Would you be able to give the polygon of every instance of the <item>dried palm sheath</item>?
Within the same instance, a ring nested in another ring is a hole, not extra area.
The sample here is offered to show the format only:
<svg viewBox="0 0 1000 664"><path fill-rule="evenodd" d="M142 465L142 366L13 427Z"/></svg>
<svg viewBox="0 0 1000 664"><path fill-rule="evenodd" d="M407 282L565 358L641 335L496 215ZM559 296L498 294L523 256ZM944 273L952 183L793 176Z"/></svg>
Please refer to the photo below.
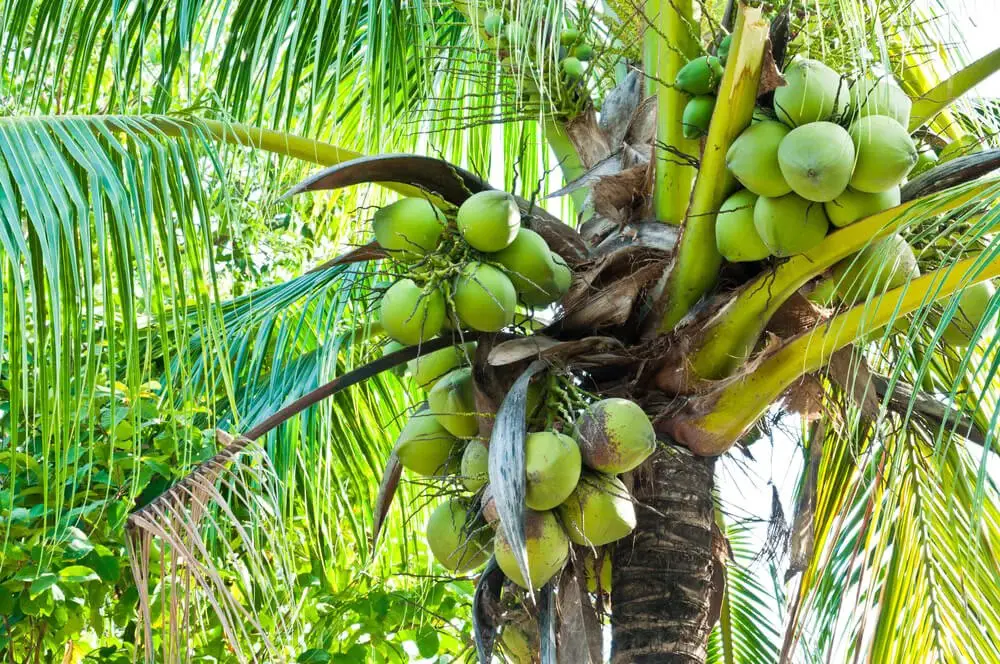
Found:
<svg viewBox="0 0 1000 664"><path fill-rule="evenodd" d="M287 535L282 521L281 488L268 456L256 441L290 418L330 396L416 356L455 343L447 337L394 352L339 377L296 399L237 438L217 429L216 436L223 450L200 464L174 486L129 516L126 524L130 566L138 588L146 662L179 663L189 660L190 627L203 617L214 613L234 654L241 662L282 661L295 637L295 615L282 615L279 607L295 606L294 598L288 597L295 574L293 562L280 556L287 547L278 544ZM160 568L158 600L162 635L158 644L152 639L153 599L149 585L154 564ZM220 569L214 561L225 561Z"/></svg>

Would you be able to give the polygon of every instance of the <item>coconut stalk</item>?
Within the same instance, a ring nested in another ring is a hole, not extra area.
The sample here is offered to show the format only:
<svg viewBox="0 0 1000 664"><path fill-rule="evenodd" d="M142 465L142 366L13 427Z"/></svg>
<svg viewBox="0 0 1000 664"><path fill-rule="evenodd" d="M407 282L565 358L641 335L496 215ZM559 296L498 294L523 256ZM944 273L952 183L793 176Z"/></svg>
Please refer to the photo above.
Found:
<svg viewBox="0 0 1000 664"><path fill-rule="evenodd" d="M653 148L655 175L653 195L653 211L657 220L678 226L684 221L695 173L691 165L698 154L698 140L685 138L682 131L682 115L689 97L671 86L678 72L696 54L697 46L691 34L696 27L693 17L693 4L691 0L648 0L646 4L647 25L644 37L644 65L647 78L647 94L657 98L657 141Z"/></svg>
<svg viewBox="0 0 1000 664"><path fill-rule="evenodd" d="M668 333L715 283L722 260L716 245L715 234L716 213L733 181L726 167L725 156L732 142L750 123L757 96L769 25L762 17L761 9L740 4L732 46L719 90L698 173L675 260L666 278L666 286L653 312L662 312L658 332Z"/></svg>
<svg viewBox="0 0 1000 664"><path fill-rule="evenodd" d="M826 365L834 353L874 330L881 328L931 302L943 299L971 285L1000 276L1000 263L983 252L915 279L901 287L889 290L875 303L862 303L812 329L799 334L768 355L744 375L727 382L720 388L689 402L683 415L672 418L665 423L667 431L697 454L716 456L728 450L739 438L795 380Z"/></svg>

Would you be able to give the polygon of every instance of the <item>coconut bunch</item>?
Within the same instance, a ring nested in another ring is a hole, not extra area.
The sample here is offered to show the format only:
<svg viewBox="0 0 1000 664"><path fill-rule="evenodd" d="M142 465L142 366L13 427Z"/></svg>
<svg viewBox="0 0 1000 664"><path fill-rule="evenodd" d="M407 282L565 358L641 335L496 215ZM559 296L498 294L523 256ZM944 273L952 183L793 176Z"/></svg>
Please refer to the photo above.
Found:
<svg viewBox="0 0 1000 664"><path fill-rule="evenodd" d="M682 131L684 138L693 139L706 135L715 106L717 93L728 57L732 36L726 34L718 44L715 55L703 55L692 60L679 70L674 85L676 89L692 97L685 106L682 116Z"/></svg>
<svg viewBox="0 0 1000 664"><path fill-rule="evenodd" d="M551 375L546 382L531 384L527 392L527 434L524 441L525 475L525 531L529 577L522 575L511 547L497 528L498 516L491 490L488 441L480 439L472 371L451 348L446 355L429 354L437 371L451 364L457 365L433 383L426 403L407 421L395 448L401 465L412 473L445 479L451 489L429 517L426 534L434 558L449 571L465 572L479 567L492 553L504 575L520 588L537 590L562 570L569 558L572 544L590 548L605 546L631 533L637 522L631 495L618 475L635 469L656 449L652 423L637 404L622 397L588 401L568 377ZM610 576L606 561L593 575Z"/></svg>
<svg viewBox="0 0 1000 664"><path fill-rule="evenodd" d="M395 281L384 293L380 307L380 321L386 333L395 341L405 345L416 345L427 341L448 328L462 328L493 333L512 324L519 306L529 314L533 308L548 306L562 297L569 288L572 274L565 262L551 250L540 235L521 226L521 215L515 198L506 192L489 190L474 194L459 207L453 219L424 198L405 198L376 211L373 223L376 240L405 276Z"/></svg>

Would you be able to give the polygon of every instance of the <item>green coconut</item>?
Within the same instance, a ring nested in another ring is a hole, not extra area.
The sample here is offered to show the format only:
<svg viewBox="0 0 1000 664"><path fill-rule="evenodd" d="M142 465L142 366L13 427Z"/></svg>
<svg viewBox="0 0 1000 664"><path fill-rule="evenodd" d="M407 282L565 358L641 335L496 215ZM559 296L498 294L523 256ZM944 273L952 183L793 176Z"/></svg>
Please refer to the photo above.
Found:
<svg viewBox="0 0 1000 664"><path fill-rule="evenodd" d="M780 143L778 151L778 162L785 180L796 194L809 201L824 202L832 200L844 192L851 178L854 165L855 150L851 135L840 126L829 122L813 122L798 127L790 132Z"/></svg>
<svg viewBox="0 0 1000 664"><path fill-rule="evenodd" d="M585 71L585 67L579 59L575 57L567 57L561 60L560 65L563 72L570 78L577 79L583 77Z"/></svg>
<svg viewBox="0 0 1000 664"><path fill-rule="evenodd" d="M572 28L566 28L560 34L560 43L564 46L571 46L579 41L581 37L581 34L579 30Z"/></svg>
<svg viewBox="0 0 1000 664"><path fill-rule="evenodd" d="M373 222L374 233L378 244L395 259L406 262L415 262L438 247L443 230L445 216L439 209L423 198L411 197L401 199L375 212Z"/></svg>
<svg viewBox="0 0 1000 664"><path fill-rule="evenodd" d="M539 589L560 571L568 559L570 547L570 542L567 534L552 511L544 511L540 512L528 509L525 512L524 525L529 577L526 581L518 567L512 548L507 542L502 533L502 529L498 530L494 538L494 554L498 565L503 572L512 582L525 589Z"/></svg>
<svg viewBox="0 0 1000 664"><path fill-rule="evenodd" d="M601 473L585 473L581 478L576 488L563 504L559 506L558 512L572 542L584 546L601 546L618 540L629 534L636 527L636 514L630 494L621 480L614 476Z"/></svg>
<svg viewBox="0 0 1000 664"><path fill-rule="evenodd" d="M716 54L724 66L727 62L732 42L732 34L724 36L718 46Z"/></svg>
<svg viewBox="0 0 1000 664"><path fill-rule="evenodd" d="M584 572L587 591L591 593L610 594L612 585L613 566L610 551L601 549L596 556L588 554L584 559Z"/></svg>
<svg viewBox="0 0 1000 664"><path fill-rule="evenodd" d="M491 526L495 527L499 518L496 506L495 498L493 496L491 485L486 484L480 496L480 513L484 520Z"/></svg>
<svg viewBox="0 0 1000 664"><path fill-rule="evenodd" d="M830 306L836 297L836 284L834 280L829 278L825 278L819 280L809 292L806 296L808 300L825 307Z"/></svg>
<svg viewBox="0 0 1000 664"><path fill-rule="evenodd" d="M384 346L382 352L383 357L407 347L403 344L394 340L389 340ZM407 364L398 364L389 371L402 378L405 375Z"/></svg>
<svg viewBox="0 0 1000 664"><path fill-rule="evenodd" d="M886 191L875 193L860 192L850 188L846 189L842 194L833 200L825 203L824 209L830 221L834 226L843 227L869 216L896 206L900 204L900 187L894 187Z"/></svg>
<svg viewBox="0 0 1000 664"><path fill-rule="evenodd" d="M407 372L419 386L426 390L430 390L439 379L454 369L466 363L467 359L474 352L475 344L468 344L448 347L420 356L409 361L406 366Z"/></svg>
<svg viewBox="0 0 1000 664"><path fill-rule="evenodd" d="M456 281L453 297L455 312L463 325L475 330L487 332L497 331L511 324L516 311L517 293L513 284L504 272L485 263L473 262L466 266Z"/></svg>
<svg viewBox="0 0 1000 664"><path fill-rule="evenodd" d="M439 423L454 436L461 438L470 438L476 436L479 430L475 397L475 389L472 376L472 369L468 367L456 369L440 379L428 393L428 402L432 413Z"/></svg>
<svg viewBox="0 0 1000 664"><path fill-rule="evenodd" d="M440 333L445 320L445 298L439 289L424 290L410 279L402 279L393 284L383 296L380 308L380 321L386 333L397 341L407 345L414 345L427 341Z"/></svg>
<svg viewBox="0 0 1000 664"><path fill-rule="evenodd" d="M833 277L840 300L849 306L867 300L872 297L876 298L889 289L900 287L910 280L918 277L920 273L915 254L904 238L897 233L870 244L856 254L845 259L834 267Z"/></svg>
<svg viewBox="0 0 1000 664"><path fill-rule="evenodd" d="M448 463L459 452L461 443L438 422L437 418L425 409L421 409L408 419L396 441L396 452L401 464L410 471L426 476L446 474Z"/></svg>
<svg viewBox="0 0 1000 664"><path fill-rule="evenodd" d="M521 300L530 306L542 306L552 303L564 294L557 282L557 266L555 258L544 239L537 233L523 227L508 247L496 253L493 257L504 269Z"/></svg>
<svg viewBox="0 0 1000 664"><path fill-rule="evenodd" d="M742 262L762 260L770 256L770 251L757 233L754 223L754 207L758 196L752 192L744 189L737 192L726 199L721 206L716 218L716 244L721 255L730 262Z"/></svg>
<svg viewBox="0 0 1000 664"><path fill-rule="evenodd" d="M876 80L862 79L853 83L850 88L851 109L856 118L871 115L880 115L892 117L903 127L909 127L912 101L890 76L882 76Z"/></svg>
<svg viewBox="0 0 1000 664"><path fill-rule="evenodd" d="M484 443L478 440L472 440L467 445L462 456L461 465L461 472L462 482L469 491L476 492L488 482L488 449Z"/></svg>
<svg viewBox="0 0 1000 664"><path fill-rule="evenodd" d="M932 149L926 149L918 152L917 161L914 167L911 171L908 177L913 178L934 168L939 162L938 156Z"/></svg>
<svg viewBox="0 0 1000 664"><path fill-rule="evenodd" d="M759 236L774 256L785 257L803 253L818 245L826 235L829 223L822 204L806 200L794 193L776 198L759 197L754 207L754 224Z"/></svg>
<svg viewBox="0 0 1000 664"><path fill-rule="evenodd" d="M583 461L588 467L605 472L616 474L632 470L652 454L656 445L656 439L652 424L638 404L624 398L607 398L591 404L575 423L574 436L579 444Z"/></svg>
<svg viewBox="0 0 1000 664"><path fill-rule="evenodd" d="M942 339L949 345L956 348L965 348L973 344L974 338L992 336L996 329L996 323L995 316L983 323L983 329L979 331L979 326L986 316L991 300L997 290L990 281L985 281L971 286L963 290L958 297L958 304L942 334Z"/></svg>
<svg viewBox="0 0 1000 664"><path fill-rule="evenodd" d="M496 13L488 13L484 19L483 24L484 30L488 36L493 37L500 35L503 29L503 20L502 16Z"/></svg>
<svg viewBox="0 0 1000 664"><path fill-rule="evenodd" d="M855 146L856 154L856 163L850 183L854 189L866 192L882 192L899 185L916 164L917 158L917 149L906 129L891 117L879 115L871 115L860 118L851 126L850 134Z"/></svg>
<svg viewBox="0 0 1000 664"><path fill-rule="evenodd" d="M820 61L806 58L796 58L786 69L784 73L786 84L774 90L774 105L778 119L787 124L795 127L813 122L839 118L847 111L849 103L849 93L847 85L838 73Z"/></svg>
<svg viewBox="0 0 1000 664"><path fill-rule="evenodd" d="M552 259L555 264L555 281L557 290L560 298L568 292L572 282L573 273L571 269L562 257L552 252Z"/></svg>
<svg viewBox="0 0 1000 664"><path fill-rule="evenodd" d="M495 252L505 248L512 242L520 229L521 215L515 198L505 191L489 190L477 193L469 197L459 208L456 219L459 230L465 240L474 248L486 252Z"/></svg>
<svg viewBox="0 0 1000 664"><path fill-rule="evenodd" d="M678 90L693 96L706 95L716 92L723 75L723 67L719 58L714 56L701 56L690 61L679 70L673 86Z"/></svg>
<svg viewBox="0 0 1000 664"><path fill-rule="evenodd" d="M469 507L465 502L458 499L449 499L442 503L432 513L426 525L426 537L435 558L442 566L451 571L461 573L480 566L488 559L489 532L485 525L470 517Z"/></svg>
<svg viewBox="0 0 1000 664"><path fill-rule="evenodd" d="M959 139L949 142L940 152L938 156L940 163L944 163L958 157L977 153L983 151L983 146L975 136L971 135L965 135Z"/></svg>
<svg viewBox="0 0 1000 664"><path fill-rule="evenodd" d="M532 664L540 650L539 641L539 631L537 625L527 614L523 612L517 619L507 622L503 625L499 640L504 661L510 664Z"/></svg>
<svg viewBox="0 0 1000 664"><path fill-rule="evenodd" d="M581 61L586 62L592 59L594 51L593 47L588 44L584 43L576 46L572 49L571 55Z"/></svg>
<svg viewBox="0 0 1000 664"><path fill-rule="evenodd" d="M574 439L561 433L551 432L539 432L527 435L525 446L525 464L527 483L525 503L531 509L540 511L555 508L566 499L575 487L579 479L581 470L581 455L579 447Z"/></svg>
<svg viewBox="0 0 1000 664"><path fill-rule="evenodd" d="M762 120L744 130L733 142L726 154L727 167L737 180L747 189L760 196L779 197L791 192L791 188L782 173L778 159L779 145L791 130L781 123L770 120Z"/></svg>
<svg viewBox="0 0 1000 664"><path fill-rule="evenodd" d="M682 117L682 132L685 138L694 139L707 134L716 102L715 95L698 95L689 100L684 109Z"/></svg>

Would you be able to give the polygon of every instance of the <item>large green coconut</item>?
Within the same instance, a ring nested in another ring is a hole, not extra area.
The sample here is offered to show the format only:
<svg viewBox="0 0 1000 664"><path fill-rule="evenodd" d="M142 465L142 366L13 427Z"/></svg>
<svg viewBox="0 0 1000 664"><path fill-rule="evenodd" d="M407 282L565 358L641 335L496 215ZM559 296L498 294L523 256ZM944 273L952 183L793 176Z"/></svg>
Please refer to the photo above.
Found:
<svg viewBox="0 0 1000 664"><path fill-rule="evenodd" d="M621 480L611 475L599 473L585 473L581 478L575 490L559 508L559 514L572 542L585 546L599 546L616 541L629 534L636 527L636 514L629 492Z"/></svg>
<svg viewBox="0 0 1000 664"><path fill-rule="evenodd" d="M478 192L470 197L459 207L456 219L459 230L465 240L474 248L486 252L495 252L505 248L512 242L520 229L521 217L517 203L513 196L506 192L493 190Z"/></svg>
<svg viewBox="0 0 1000 664"><path fill-rule="evenodd" d="M908 281L919 276L920 272L917 261L912 249L901 235L895 234L881 240L870 244L856 254L845 259L835 266L833 278L837 286L837 292L842 302L849 306L873 298L877 298L887 290L902 286Z"/></svg>
<svg viewBox="0 0 1000 664"><path fill-rule="evenodd" d="M469 506L459 499L449 499L442 503L432 513L426 525L426 536L434 557L442 566L451 571L460 573L479 567L488 559L489 531L485 525L470 517Z"/></svg>
<svg viewBox="0 0 1000 664"><path fill-rule="evenodd" d="M509 246L495 254L493 258L502 266L522 300L530 306L542 306L552 303L562 295L557 280L557 266L553 255L544 239L537 233L523 227Z"/></svg>
<svg viewBox="0 0 1000 664"><path fill-rule="evenodd" d="M844 192L851 178L854 165L855 150L850 134L840 126L829 122L814 122L800 126L793 130L781 141L778 151L778 161L785 180L796 194L809 201L824 202L832 200Z"/></svg>
<svg viewBox="0 0 1000 664"><path fill-rule="evenodd" d="M407 371L418 385L426 390L430 390L439 379L454 369L464 364L474 351L475 347L474 343L447 347L410 360L405 367Z"/></svg>
<svg viewBox="0 0 1000 664"><path fill-rule="evenodd" d="M374 216L373 225L376 240L393 258L406 262L415 262L438 246L443 230L444 214L424 198L411 197L401 199L377 211Z"/></svg>
<svg viewBox="0 0 1000 664"><path fill-rule="evenodd" d="M707 134L716 102L715 95L700 95L690 99L683 110L682 119L682 131L684 138L695 139Z"/></svg>
<svg viewBox="0 0 1000 664"><path fill-rule="evenodd" d="M843 227L869 216L896 206L900 204L900 190L898 186L882 192L874 193L860 192L850 188L846 189L841 195L824 205L824 209L830 221L834 226Z"/></svg>
<svg viewBox="0 0 1000 664"><path fill-rule="evenodd" d="M656 445L656 438L651 421L637 404L624 398L607 398L591 404L575 423L574 436L579 444L583 461L588 467L605 472L616 474L632 470L652 454Z"/></svg>
<svg viewBox="0 0 1000 664"><path fill-rule="evenodd" d="M740 190L724 201L716 218L716 241L719 252L729 262L741 262L763 260L769 256L770 252L759 236L754 225L754 207L758 196L749 190Z"/></svg>
<svg viewBox="0 0 1000 664"><path fill-rule="evenodd" d="M850 88L851 109L856 117L861 117L871 115L882 115L891 117L904 127L909 127L912 102L903 90L888 76L882 76L876 80L866 79L861 79L853 83Z"/></svg>
<svg viewBox="0 0 1000 664"><path fill-rule="evenodd" d="M575 487L579 479L581 470L581 453L578 445L574 439L561 433L551 432L539 432L528 435L525 444L525 463L527 482L525 504L531 509L540 511L555 508L566 499Z"/></svg>
<svg viewBox="0 0 1000 664"><path fill-rule="evenodd" d="M476 492L488 482L488 449L484 443L478 440L474 440L469 442L464 451L461 462L461 472L462 482L469 491Z"/></svg>
<svg viewBox="0 0 1000 664"><path fill-rule="evenodd" d="M678 90L693 96L706 95L716 92L723 75L723 67L721 61L716 56L703 56L692 59L679 70L673 86Z"/></svg>
<svg viewBox="0 0 1000 664"><path fill-rule="evenodd" d="M797 58L785 70L786 85L778 87L774 92L774 106L779 120L794 127L813 122L839 118L846 112L849 102L849 93L847 85L838 73L820 61L804 58Z"/></svg>
<svg viewBox="0 0 1000 664"><path fill-rule="evenodd" d="M991 282L985 281L971 286L960 292L957 308L953 311L953 315L942 333L942 339L949 345L956 348L965 348L971 345L975 337L989 337L993 335L996 329L995 315L983 323L983 329L979 331L979 326L987 314L988 308L996 290ZM950 304L943 302L946 307Z"/></svg>
<svg viewBox="0 0 1000 664"><path fill-rule="evenodd" d="M435 288L425 290L409 279L403 279L393 284L383 296L380 308L380 320L384 330L395 340L407 345L414 345L427 341L440 333L445 319L445 300L441 291Z"/></svg>
<svg viewBox="0 0 1000 664"><path fill-rule="evenodd" d="M761 196L778 197L790 192L791 188L781 171L778 159L779 145L790 131L784 124L770 120L762 120L750 126L735 139L726 154L727 167L737 180L750 191Z"/></svg>
<svg viewBox="0 0 1000 664"><path fill-rule="evenodd" d="M498 530L494 538L494 553L498 566L509 579L522 588L529 589L529 580L531 589L538 590L561 570L569 556L570 542L567 534L552 511L525 510L524 528L530 579L525 579L519 569L512 549L503 536L502 529Z"/></svg>
<svg viewBox="0 0 1000 664"><path fill-rule="evenodd" d="M796 194L791 193L777 198L759 197L754 207L754 225L762 240L774 256L785 257L803 253L818 245L825 238L828 228L828 221L822 204L805 200Z"/></svg>
<svg viewBox="0 0 1000 664"><path fill-rule="evenodd" d="M860 118L851 126L850 134L855 146L856 162L850 185L856 190L875 193L885 191L899 185L916 164L917 158L917 149L906 129L891 117L879 115L871 115Z"/></svg>
<svg viewBox="0 0 1000 664"><path fill-rule="evenodd" d="M476 436L479 430L473 381L471 368L466 367L454 370L439 380L428 394L428 401L431 411L440 424L453 435L462 438L470 438Z"/></svg>
<svg viewBox="0 0 1000 664"><path fill-rule="evenodd" d="M488 332L497 331L511 324L516 311L517 295L514 285L504 272L485 263L473 262L466 266L456 281L453 297L455 312L462 323L471 329Z"/></svg>
<svg viewBox="0 0 1000 664"><path fill-rule="evenodd" d="M410 471L426 476L445 474L449 461L456 457L461 448L461 443L439 423L431 413L425 409L421 409L408 419L397 440L396 452L401 464Z"/></svg>

